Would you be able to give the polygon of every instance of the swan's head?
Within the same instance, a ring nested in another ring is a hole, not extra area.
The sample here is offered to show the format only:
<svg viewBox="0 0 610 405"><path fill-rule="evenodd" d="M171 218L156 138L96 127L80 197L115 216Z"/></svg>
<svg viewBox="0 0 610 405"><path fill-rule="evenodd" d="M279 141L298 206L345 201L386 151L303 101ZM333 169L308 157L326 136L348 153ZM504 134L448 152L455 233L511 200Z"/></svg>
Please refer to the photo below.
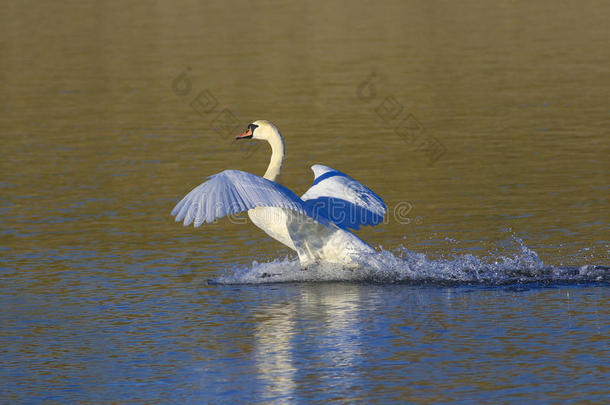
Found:
<svg viewBox="0 0 610 405"><path fill-rule="evenodd" d="M277 128L274 124L268 121L264 120L257 120L247 126L247 130L236 137L236 139L254 139L270 141L274 139L281 138L281 134Z"/></svg>

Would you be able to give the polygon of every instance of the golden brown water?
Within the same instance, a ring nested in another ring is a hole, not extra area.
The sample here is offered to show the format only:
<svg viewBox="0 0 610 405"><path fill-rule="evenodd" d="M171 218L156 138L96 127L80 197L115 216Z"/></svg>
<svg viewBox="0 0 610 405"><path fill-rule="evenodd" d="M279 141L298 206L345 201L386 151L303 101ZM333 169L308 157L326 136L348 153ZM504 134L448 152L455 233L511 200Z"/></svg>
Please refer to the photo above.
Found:
<svg viewBox="0 0 610 405"><path fill-rule="evenodd" d="M168 214L177 200L210 175L229 168L263 174L269 157L267 147L238 146L232 137L257 118L276 122L286 140L287 156L280 182L301 195L314 179L309 167L318 162L348 173L383 197L390 209L386 224L357 233L366 241L387 250L401 245L431 258L470 253L478 257L520 254L512 235L520 238L547 265L609 264L610 95L609 6L606 2L463 2L433 1L366 3L203 2L183 5L172 2L67 1L61 3L11 2L0 7L0 95L2 258L5 343L10 346L8 362L16 365L27 352L36 364L29 372L9 365L9 399L41 398L36 388L19 397L13 389L24 375L58 371L44 362L59 358L47 345L56 338L53 324L33 325L31 319L54 318L44 308L57 310L55 324L70 323L75 337L61 335L62 347L71 347L98 324L126 323L126 330L114 329L109 337L92 337L92 342L120 340L134 354L122 333L134 333L135 319L176 300L193 299L192 306L178 305L162 318L171 326L176 317L203 317L219 324L229 322L219 303L229 304L237 317L241 310L232 291L201 286L201 281L259 261L281 258L290 253L253 226L224 222L196 229L176 225ZM86 370L112 370L112 361L84 342L84 351L93 357ZM244 306L272 318L281 293L264 302L250 301ZM250 340L235 340L228 348L214 343L214 350L236 350L256 360ZM599 326L586 339L601 339L607 355L607 316L596 314ZM304 289L340 303L354 291ZM607 308L607 287L593 288L594 308ZM293 398L321 398L298 391L298 370L291 374ZM164 364L190 361L167 353L155 359ZM123 373L125 381L154 380L155 376ZM242 320L254 329L263 327L256 316ZM140 304L124 312L112 306L131 302ZM38 386L52 391L60 384L52 380ZM474 306L499 298L483 294ZM75 399L61 389L57 402ZM437 291L433 295L449 305L452 299ZM66 373L86 386L88 377ZM144 324L152 331L165 327L154 322ZM205 329L221 340L223 330ZM362 394L363 399L377 392L372 388ZM439 317L452 317L442 306ZM489 316L502 316L510 305ZM436 299L416 294L420 301ZM353 381L367 380L361 372ZM359 357L370 349L361 345Z"/></svg>

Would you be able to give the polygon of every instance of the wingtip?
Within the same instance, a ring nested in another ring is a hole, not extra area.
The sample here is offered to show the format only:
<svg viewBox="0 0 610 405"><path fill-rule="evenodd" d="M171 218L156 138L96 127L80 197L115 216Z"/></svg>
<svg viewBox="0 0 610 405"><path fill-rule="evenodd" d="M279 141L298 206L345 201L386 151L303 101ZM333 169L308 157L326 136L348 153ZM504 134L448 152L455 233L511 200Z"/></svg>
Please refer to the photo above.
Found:
<svg viewBox="0 0 610 405"><path fill-rule="evenodd" d="M335 171L335 169L329 167L321 164L313 164L315 165L311 166L311 170L313 171L314 175L316 178L326 173L331 171Z"/></svg>
<svg viewBox="0 0 610 405"><path fill-rule="evenodd" d="M179 215L178 214L183 205L182 200L177 203L176 204L171 211L170 215L173 216Z"/></svg>

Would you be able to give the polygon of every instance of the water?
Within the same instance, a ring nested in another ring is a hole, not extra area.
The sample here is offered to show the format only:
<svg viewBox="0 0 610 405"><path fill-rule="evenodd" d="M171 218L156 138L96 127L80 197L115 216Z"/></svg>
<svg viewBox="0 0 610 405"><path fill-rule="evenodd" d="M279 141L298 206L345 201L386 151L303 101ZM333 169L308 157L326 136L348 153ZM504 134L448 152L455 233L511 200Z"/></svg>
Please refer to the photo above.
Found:
<svg viewBox="0 0 610 405"><path fill-rule="evenodd" d="M524 246L522 240L518 240L522 252L512 257L477 257L470 254L455 256L449 259L430 260L424 253L415 253L401 246L393 252L382 250L372 255L361 258L361 265L355 269L324 262L308 267L306 271L301 267L298 259L287 258L263 263L254 262L250 265L243 268L231 269L230 274L209 280L209 284L252 284L286 282L326 282L335 281L381 283L402 283L443 286L448 285L483 285L538 284L551 285L593 283L608 284L610 280L610 267L593 265L573 266L548 266L543 263L535 252Z"/></svg>
<svg viewBox="0 0 610 405"><path fill-rule="evenodd" d="M607 49L609 7L604 2L503 4L492 7L483 2L388 2L380 6L346 3L289 5L211 2L185 6L162 0L152 5L68 1L61 4L6 4L0 14L0 135L2 143L0 210L1 334L0 403L114 402L118 403L285 402L555 402L572 401L607 402L608 363L610 233L608 223L610 56ZM231 138L256 118L275 121L286 139L287 157L280 182L301 195L314 180L309 167L319 162L347 173L382 196L390 208L384 224L357 233L379 251L356 272L322 264L302 272L294 256L241 217L189 229L174 223L168 213L176 202L207 176L229 168L263 174L269 157L267 147L239 146Z"/></svg>

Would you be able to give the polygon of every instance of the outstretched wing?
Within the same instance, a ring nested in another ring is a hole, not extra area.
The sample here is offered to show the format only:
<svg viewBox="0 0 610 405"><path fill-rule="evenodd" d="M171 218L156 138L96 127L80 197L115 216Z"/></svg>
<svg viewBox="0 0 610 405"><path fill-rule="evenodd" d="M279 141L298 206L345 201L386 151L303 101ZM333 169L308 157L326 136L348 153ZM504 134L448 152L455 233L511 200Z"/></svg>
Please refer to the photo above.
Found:
<svg viewBox="0 0 610 405"><path fill-rule="evenodd" d="M376 225L383 221L386 211L386 206L383 200L371 190L345 174L332 168L318 164L312 167L315 177L312 187L301 197L308 209L315 214L325 216L337 225L345 229L358 229L364 225Z"/></svg>
<svg viewBox="0 0 610 405"><path fill-rule="evenodd" d="M218 218L248 210L257 207L276 207L289 209L298 213L310 216L310 212L299 197L287 188L279 184L255 175L246 172L235 170L227 170L209 177L207 181L196 187L181 200L172 210L171 215L175 215L176 222L183 221L185 226L189 225L194 222L195 228L206 222L210 223Z"/></svg>

